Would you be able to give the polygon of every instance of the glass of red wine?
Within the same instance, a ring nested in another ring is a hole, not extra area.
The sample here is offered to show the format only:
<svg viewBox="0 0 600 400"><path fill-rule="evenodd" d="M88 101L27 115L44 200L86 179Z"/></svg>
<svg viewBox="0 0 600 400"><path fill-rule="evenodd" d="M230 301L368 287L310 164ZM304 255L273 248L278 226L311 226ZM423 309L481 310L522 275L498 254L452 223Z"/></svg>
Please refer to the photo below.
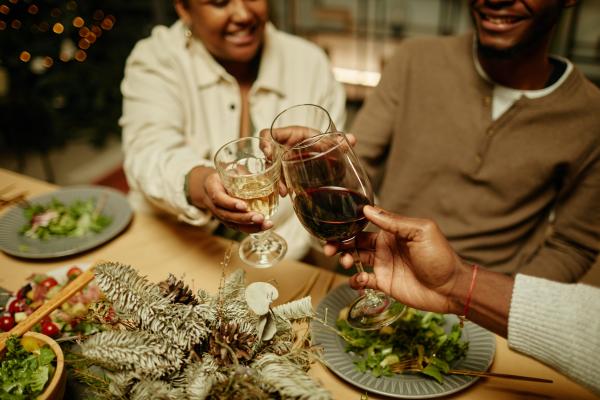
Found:
<svg viewBox="0 0 600 400"><path fill-rule="evenodd" d="M367 175L343 132L332 132L307 138L285 151L282 156L282 165L287 187L291 197L296 215L307 230L314 236L323 241L353 244L356 235L364 229L368 222L362 211L364 205L373 205L373 192ZM347 321L352 327L363 330L374 330L391 323L400 317L406 307L381 292L368 289L350 305ZM363 266L354 247L355 264L359 272L363 272Z"/></svg>

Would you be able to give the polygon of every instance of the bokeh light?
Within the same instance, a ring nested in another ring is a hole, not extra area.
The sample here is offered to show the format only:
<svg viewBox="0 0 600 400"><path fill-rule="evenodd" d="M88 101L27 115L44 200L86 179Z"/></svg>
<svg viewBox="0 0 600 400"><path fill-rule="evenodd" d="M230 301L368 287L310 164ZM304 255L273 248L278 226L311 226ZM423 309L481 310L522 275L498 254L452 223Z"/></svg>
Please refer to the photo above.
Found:
<svg viewBox="0 0 600 400"><path fill-rule="evenodd" d="M64 31L64 26L60 23L55 23L52 29L54 33L58 34L62 34Z"/></svg>
<svg viewBox="0 0 600 400"><path fill-rule="evenodd" d="M86 60L87 56L86 52L82 50L77 50L74 57L77 61L82 62Z"/></svg>
<svg viewBox="0 0 600 400"><path fill-rule="evenodd" d="M81 28L85 23L84 19L78 16L74 18L72 23L74 27L79 28Z"/></svg>
<svg viewBox="0 0 600 400"><path fill-rule="evenodd" d="M22 51L20 54L19 59L23 62L29 62L31 59L31 54L27 51Z"/></svg>
<svg viewBox="0 0 600 400"><path fill-rule="evenodd" d="M90 46L90 42L87 39L83 38L78 43L78 47L85 50L86 48L87 50Z"/></svg>
<svg viewBox="0 0 600 400"><path fill-rule="evenodd" d="M54 61L52 57L46 56L43 60L43 64L45 68L49 68L53 66L54 62Z"/></svg>

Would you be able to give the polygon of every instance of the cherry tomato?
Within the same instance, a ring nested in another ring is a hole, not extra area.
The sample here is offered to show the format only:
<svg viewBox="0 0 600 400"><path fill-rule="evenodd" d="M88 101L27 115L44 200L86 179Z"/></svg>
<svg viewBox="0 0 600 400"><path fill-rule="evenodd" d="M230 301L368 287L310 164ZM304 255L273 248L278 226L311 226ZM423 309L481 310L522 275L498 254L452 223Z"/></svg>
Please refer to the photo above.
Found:
<svg viewBox="0 0 600 400"><path fill-rule="evenodd" d="M13 314L17 312L23 312L27 307L28 309L27 304L25 299L16 299L12 301L11 301L9 305L8 310L11 314Z"/></svg>
<svg viewBox="0 0 600 400"><path fill-rule="evenodd" d="M14 327L15 323L15 321L12 315L8 314L5 314L0 317L0 330L6 332L7 332Z"/></svg>
<svg viewBox="0 0 600 400"><path fill-rule="evenodd" d="M51 337L55 337L59 335L60 331L58 327L55 323L51 322L44 322L41 327L41 333Z"/></svg>
<svg viewBox="0 0 600 400"><path fill-rule="evenodd" d="M79 267L75 266L73 267L71 267L67 272L67 276L69 280L73 280L74 279L82 273L82 271Z"/></svg>
<svg viewBox="0 0 600 400"><path fill-rule="evenodd" d="M57 285L58 283L54 278L50 277L49 277L41 281L39 285L47 289L49 289Z"/></svg>

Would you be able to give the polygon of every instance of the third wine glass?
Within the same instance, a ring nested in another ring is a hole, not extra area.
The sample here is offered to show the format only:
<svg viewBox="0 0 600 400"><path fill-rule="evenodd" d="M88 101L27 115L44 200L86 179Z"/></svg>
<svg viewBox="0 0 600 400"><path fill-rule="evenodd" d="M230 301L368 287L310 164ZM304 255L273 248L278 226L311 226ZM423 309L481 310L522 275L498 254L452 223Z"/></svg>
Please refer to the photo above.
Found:
<svg viewBox="0 0 600 400"><path fill-rule="evenodd" d="M294 105L280 112L273 120L270 131L272 139L287 149L300 141L308 137L337 131L336 127L328 111L318 104L302 104Z"/></svg>

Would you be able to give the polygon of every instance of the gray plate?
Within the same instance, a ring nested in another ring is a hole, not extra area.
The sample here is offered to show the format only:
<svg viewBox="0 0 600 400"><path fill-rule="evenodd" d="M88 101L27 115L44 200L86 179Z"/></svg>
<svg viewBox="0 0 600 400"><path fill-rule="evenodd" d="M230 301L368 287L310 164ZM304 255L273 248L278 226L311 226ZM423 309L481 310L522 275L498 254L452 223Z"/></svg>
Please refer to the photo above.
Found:
<svg viewBox="0 0 600 400"><path fill-rule="evenodd" d="M353 362L356 357L345 351L345 341L329 328L325 327L320 322L312 322L312 329L313 344L322 346L324 350L323 356L327 365L333 372L346 381L367 391L396 398L420 399L444 396L459 391L473 384L479 378L475 377L452 375L445 376L443 384L439 384L434 380L420 375L410 374L376 378L369 373L362 373L357 371ZM469 341L469 349L465 358L452 367L459 369L486 371L493 361L495 350L495 335L471 322L466 322L463 329L462 340ZM333 326L340 310L350 304L358 293L345 284L331 291L320 304L317 309L317 314L322 318L327 315L327 325ZM445 315L447 330L454 324L458 322L458 318L453 315Z"/></svg>
<svg viewBox="0 0 600 400"><path fill-rule="evenodd" d="M99 201L102 196L106 196L106 202L101 212L112 219L111 224L97 234L92 233L83 237L71 238L54 238L42 241L25 237L19 233L21 229L27 222L23 214L23 209L19 206L15 206L6 211L0 219L0 249L5 252L14 256L33 259L56 258L76 254L103 244L116 236L126 228L132 217L132 211L125 196L116 190L107 187L97 186L76 186L64 188L54 192L26 200L32 203L48 204L54 197L67 205L77 200L86 200L93 198Z"/></svg>

